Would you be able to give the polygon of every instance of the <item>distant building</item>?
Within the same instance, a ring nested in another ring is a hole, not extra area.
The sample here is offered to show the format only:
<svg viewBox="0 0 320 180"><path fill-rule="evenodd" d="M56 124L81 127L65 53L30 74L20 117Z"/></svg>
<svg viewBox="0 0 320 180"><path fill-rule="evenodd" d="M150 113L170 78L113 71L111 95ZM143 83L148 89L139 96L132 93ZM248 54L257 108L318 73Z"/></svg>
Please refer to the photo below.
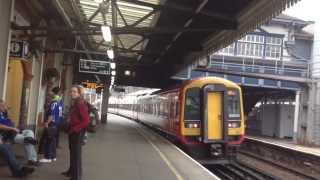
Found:
<svg viewBox="0 0 320 180"><path fill-rule="evenodd" d="M267 24L262 26L244 37L225 48L216 53L215 55L236 57L241 58L251 58L259 60L261 59L264 60L300 61L308 61L311 57L313 35L309 32L304 29L310 25L314 23L301 20L290 16L284 15L279 15Z"/></svg>
<svg viewBox="0 0 320 180"><path fill-rule="evenodd" d="M220 69L228 71L243 72L258 73L299 77L309 77L309 63L312 55L313 35L312 30L313 22L306 21L293 17L282 14L273 19L268 23L260 27L223 49L211 55L210 58L208 69ZM199 66L195 64L180 72L172 78L181 79L188 79L203 76L218 76L223 77L245 86L259 86L275 88L292 89L300 89L299 84L265 79L251 78L229 75L221 73L213 73L197 71L193 70Z"/></svg>

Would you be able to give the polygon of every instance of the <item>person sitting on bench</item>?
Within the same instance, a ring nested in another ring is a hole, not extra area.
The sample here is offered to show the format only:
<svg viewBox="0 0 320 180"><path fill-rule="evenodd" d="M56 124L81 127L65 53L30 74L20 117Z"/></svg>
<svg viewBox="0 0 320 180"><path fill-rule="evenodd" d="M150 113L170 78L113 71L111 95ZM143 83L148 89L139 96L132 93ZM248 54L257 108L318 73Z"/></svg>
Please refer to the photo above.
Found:
<svg viewBox="0 0 320 180"><path fill-rule="evenodd" d="M25 177L34 172L34 168L23 166L17 161L14 153L10 145L8 144L4 144L0 139L0 157L4 159L7 164L8 164L13 177L20 178L21 178Z"/></svg>
<svg viewBox="0 0 320 180"><path fill-rule="evenodd" d="M37 156L37 153L35 149L35 146L37 142L34 137L34 134L32 130L24 130L20 131L20 130L14 127L14 123L8 118L7 110L7 106L5 102L4 101L0 99L0 139L4 142L11 142L19 144L23 144L25 149L26 155L26 159L28 160L28 164L34 166L38 166L39 164Z"/></svg>

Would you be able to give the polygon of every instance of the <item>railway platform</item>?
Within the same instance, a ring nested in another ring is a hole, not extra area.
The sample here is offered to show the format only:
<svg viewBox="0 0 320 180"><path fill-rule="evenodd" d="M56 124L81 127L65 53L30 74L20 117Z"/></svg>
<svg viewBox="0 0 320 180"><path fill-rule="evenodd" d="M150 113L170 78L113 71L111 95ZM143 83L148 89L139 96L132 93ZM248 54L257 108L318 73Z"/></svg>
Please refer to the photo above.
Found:
<svg viewBox="0 0 320 180"><path fill-rule="evenodd" d="M128 119L116 115L108 114L108 124L100 127L97 133L89 135L88 142L84 147L83 152L83 180L104 180L108 179L117 180L124 180L128 179L133 180L182 180L199 179L203 180L212 179L219 179L213 174L185 154L169 142L145 127ZM60 173L67 169L68 163L68 149L66 136L61 143L62 148L58 150L58 160L50 164L44 164L36 169L35 173L26 179L33 180L49 180L66 179ZM9 169L5 166L0 166L0 180L11 180Z"/></svg>
<svg viewBox="0 0 320 180"><path fill-rule="evenodd" d="M293 150L299 152L316 156L320 157L320 147L310 147L296 144L289 140L279 139L270 138L264 137L250 136L246 136L246 139L256 141L267 144L275 146L286 149Z"/></svg>

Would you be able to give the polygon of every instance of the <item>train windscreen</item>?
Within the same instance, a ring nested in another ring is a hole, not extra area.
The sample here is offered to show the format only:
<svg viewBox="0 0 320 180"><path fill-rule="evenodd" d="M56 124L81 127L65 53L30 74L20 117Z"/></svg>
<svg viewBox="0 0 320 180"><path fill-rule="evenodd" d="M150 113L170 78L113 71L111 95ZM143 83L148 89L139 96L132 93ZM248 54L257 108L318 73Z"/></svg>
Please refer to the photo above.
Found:
<svg viewBox="0 0 320 180"><path fill-rule="evenodd" d="M187 90L186 95L185 105L184 118L185 121L200 120L200 88L191 88Z"/></svg>
<svg viewBox="0 0 320 180"><path fill-rule="evenodd" d="M241 117L240 104L240 99L239 92L236 90L228 90L227 96L227 100L228 118L230 120L239 120L239 122Z"/></svg>

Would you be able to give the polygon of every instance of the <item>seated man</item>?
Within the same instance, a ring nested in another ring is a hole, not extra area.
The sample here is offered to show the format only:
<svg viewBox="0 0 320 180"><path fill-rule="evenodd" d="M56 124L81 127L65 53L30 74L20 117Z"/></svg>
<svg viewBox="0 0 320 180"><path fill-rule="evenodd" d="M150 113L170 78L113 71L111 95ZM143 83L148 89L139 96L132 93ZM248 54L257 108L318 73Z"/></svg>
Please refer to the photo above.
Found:
<svg viewBox="0 0 320 180"><path fill-rule="evenodd" d="M24 130L20 133L19 129L15 128L13 122L8 118L7 113L7 107L4 101L0 99L0 136L1 140L6 141L12 141L19 144L24 144L26 155L27 160L29 165L37 166L39 165L37 157L37 153L34 146L36 144L36 140L34 139L34 135L33 131L29 130Z"/></svg>
<svg viewBox="0 0 320 180"><path fill-rule="evenodd" d="M16 159L12 149L9 144L4 144L0 139L0 158L3 158L9 166L11 172L13 177L20 178L26 177L28 175L33 173L35 169L24 166L21 165Z"/></svg>

